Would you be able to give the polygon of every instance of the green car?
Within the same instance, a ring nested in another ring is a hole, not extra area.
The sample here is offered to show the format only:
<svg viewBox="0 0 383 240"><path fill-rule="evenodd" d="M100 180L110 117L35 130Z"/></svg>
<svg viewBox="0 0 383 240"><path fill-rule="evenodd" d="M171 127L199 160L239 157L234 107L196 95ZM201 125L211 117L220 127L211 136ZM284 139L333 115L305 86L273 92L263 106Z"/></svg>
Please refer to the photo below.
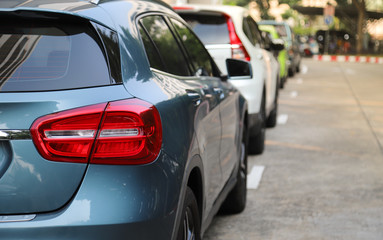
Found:
<svg viewBox="0 0 383 240"><path fill-rule="evenodd" d="M288 76L288 67L287 60L288 62L288 57L286 49L279 51L278 57L278 61L280 66L280 87L283 88ZM270 25L259 25L259 29L262 31L269 33L273 40L274 39L281 39L281 38L278 33L274 26Z"/></svg>

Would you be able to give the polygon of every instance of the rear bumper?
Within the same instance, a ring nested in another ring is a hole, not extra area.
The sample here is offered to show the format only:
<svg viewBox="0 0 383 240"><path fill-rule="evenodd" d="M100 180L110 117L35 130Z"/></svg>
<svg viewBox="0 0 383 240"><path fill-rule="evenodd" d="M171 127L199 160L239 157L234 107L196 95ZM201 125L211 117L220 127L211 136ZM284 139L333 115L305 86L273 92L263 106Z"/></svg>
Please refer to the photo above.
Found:
<svg viewBox="0 0 383 240"><path fill-rule="evenodd" d="M180 187L176 180L180 171L179 164L175 162L163 153L154 163L142 166L128 166L90 165L85 176L82 184L74 198L62 209L51 213L37 214L33 220L22 222L10 222L0 223L0 238L6 240L21 239L37 239L41 240L56 239L77 239L81 240L92 239L172 239L173 231L179 198Z"/></svg>

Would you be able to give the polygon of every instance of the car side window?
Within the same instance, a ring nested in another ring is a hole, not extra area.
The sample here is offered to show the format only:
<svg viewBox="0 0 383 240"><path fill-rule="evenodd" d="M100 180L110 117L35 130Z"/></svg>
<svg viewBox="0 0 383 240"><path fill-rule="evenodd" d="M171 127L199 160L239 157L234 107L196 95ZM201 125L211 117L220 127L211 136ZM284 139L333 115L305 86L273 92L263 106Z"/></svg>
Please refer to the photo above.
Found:
<svg viewBox="0 0 383 240"><path fill-rule="evenodd" d="M141 35L144 45L151 67L173 74L181 76L190 76L190 73L186 59L169 27L165 21L164 18L158 15L152 15L142 18L139 22L139 26Z"/></svg>
<svg viewBox="0 0 383 240"><path fill-rule="evenodd" d="M265 49L270 49L270 48L272 44L272 38L270 34L271 33L265 32L267 31L263 31L261 32L264 44Z"/></svg>
<svg viewBox="0 0 383 240"><path fill-rule="evenodd" d="M253 45L257 44L257 43L261 45L262 47L263 43L262 37L257 25L253 19L250 16L246 18L246 21L248 25L250 31L254 40L254 41Z"/></svg>
<svg viewBox="0 0 383 240"><path fill-rule="evenodd" d="M256 43L256 38L255 38L253 33L251 31L249 24L246 17L245 19L244 17L243 21L243 25L242 27L245 34L252 44L255 45Z"/></svg>
<svg viewBox="0 0 383 240"><path fill-rule="evenodd" d="M139 27L139 28L141 36L146 52L151 67L159 70L166 71L167 71L163 63L163 61L160 55L159 54L158 50L151 39L148 35L148 34L142 26Z"/></svg>
<svg viewBox="0 0 383 240"><path fill-rule="evenodd" d="M213 76L213 68L210 56L204 46L191 30L189 28L179 21L171 18L171 21L173 24L177 33L179 36L185 47L193 68L194 75L199 76Z"/></svg>

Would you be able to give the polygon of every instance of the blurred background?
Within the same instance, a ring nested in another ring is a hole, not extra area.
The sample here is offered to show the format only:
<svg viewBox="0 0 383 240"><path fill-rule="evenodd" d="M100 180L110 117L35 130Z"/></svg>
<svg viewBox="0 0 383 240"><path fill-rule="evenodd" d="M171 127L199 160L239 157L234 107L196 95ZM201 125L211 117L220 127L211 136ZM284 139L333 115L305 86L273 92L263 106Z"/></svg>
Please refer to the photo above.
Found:
<svg viewBox="0 0 383 240"><path fill-rule="evenodd" d="M303 55L330 54L353 55L357 54L370 55L381 55L383 52L383 0L163 0L170 4L180 4L191 3L195 4L232 5L242 6L249 9L253 18L257 21L266 20L286 21L291 26L298 37L301 49Z"/></svg>

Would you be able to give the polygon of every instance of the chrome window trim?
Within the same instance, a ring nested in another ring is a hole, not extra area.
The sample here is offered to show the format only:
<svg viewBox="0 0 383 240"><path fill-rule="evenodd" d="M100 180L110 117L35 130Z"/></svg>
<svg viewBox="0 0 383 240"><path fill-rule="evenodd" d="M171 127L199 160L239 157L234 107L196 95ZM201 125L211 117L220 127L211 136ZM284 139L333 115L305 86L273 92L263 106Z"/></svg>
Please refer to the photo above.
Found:
<svg viewBox="0 0 383 240"><path fill-rule="evenodd" d="M27 139L31 139L31 135L29 130L0 130L0 140L16 140Z"/></svg>
<svg viewBox="0 0 383 240"><path fill-rule="evenodd" d="M98 5L99 4L99 0L90 0L89 2L93 4Z"/></svg>
<svg viewBox="0 0 383 240"><path fill-rule="evenodd" d="M27 215L11 215L5 216L7 215L0 216L0 223L15 222L31 221L31 220L35 219L36 215L37 214L31 214Z"/></svg>

